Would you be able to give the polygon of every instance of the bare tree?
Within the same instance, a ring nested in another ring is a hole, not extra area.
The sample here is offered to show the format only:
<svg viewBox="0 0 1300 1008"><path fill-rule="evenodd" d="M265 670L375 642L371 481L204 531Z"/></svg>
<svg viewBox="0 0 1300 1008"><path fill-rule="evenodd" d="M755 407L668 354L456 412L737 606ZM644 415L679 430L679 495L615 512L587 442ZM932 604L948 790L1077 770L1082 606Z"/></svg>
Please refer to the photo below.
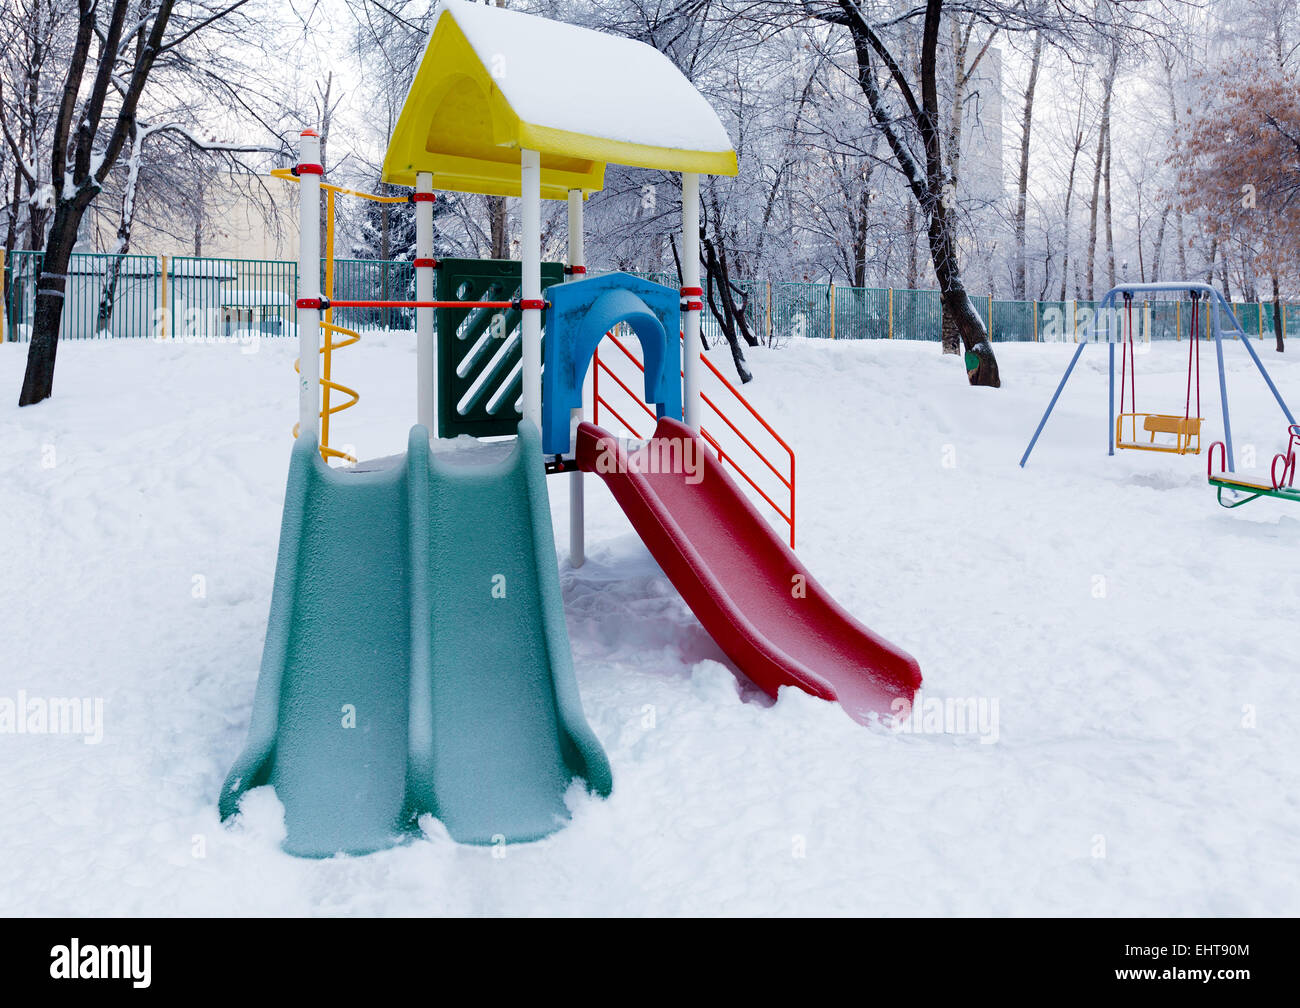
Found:
<svg viewBox="0 0 1300 1008"><path fill-rule="evenodd" d="M1026 265L1026 221L1030 160L1030 147L1035 95L1043 48L1043 34L1035 32L1029 74L1025 92L1024 110L1021 122L1021 137L1016 209L1014 223L1014 238L1015 242L1012 297L1021 300L1025 299L1027 286Z"/></svg>
<svg viewBox="0 0 1300 1008"><path fill-rule="evenodd" d="M1071 131L1071 155L1067 179L1062 218L1063 250L1060 291L1059 299L1063 302L1067 299L1067 288L1069 276L1071 229L1071 210L1079 159L1086 137L1084 126L1084 95L1081 87L1078 109Z"/></svg>
<svg viewBox="0 0 1300 1008"><path fill-rule="evenodd" d="M919 94L889 45L861 7L852 0L839 0L800 9L827 23L843 26L849 31L857 66L857 77L877 128L883 135L906 184L927 222L927 239L944 312L965 348L968 379L972 384L996 386L1001 384L996 360L984 324L967 295L958 258L956 212L944 152L939 98L938 55L944 4L941 0L927 0L921 27ZM896 117L884 90L891 87L906 110ZM917 152L909 141L915 136L920 148Z"/></svg>
<svg viewBox="0 0 1300 1008"><path fill-rule="evenodd" d="M1103 174L1107 176L1106 184L1109 189L1108 173L1105 167L1108 154L1108 138L1111 103L1120 56L1119 43L1112 40L1106 70L1101 80L1102 100L1096 152L1093 169L1092 192L1089 211L1089 229L1085 264L1086 272L1085 296L1090 300L1095 297L1095 270L1098 233L1098 219L1101 208Z"/></svg>
<svg viewBox="0 0 1300 1008"><path fill-rule="evenodd" d="M235 15L248 0L76 0L76 13L61 28L71 40L69 58L60 69L60 96L46 152L54 208L44 245L42 272L36 291L32 333L19 405L31 405L52 395L59 329L65 298L68 266L82 218L129 144L150 79L160 60L183 57L183 48L195 38Z"/></svg>
<svg viewBox="0 0 1300 1008"><path fill-rule="evenodd" d="M142 178L149 174L156 194L160 189L171 195L185 186L185 176L202 170L199 157L227 156L232 158L231 167L238 169L244 167L232 156L241 153L261 153L275 149L260 145L219 143L214 137L202 138L181 122L167 121L150 124L137 119L130 126L130 146L121 164L124 168L120 189L115 240L109 251L115 257L107 263L96 316L96 333L109 331L124 261L122 257L130 251L137 210L140 203ZM145 154L150 145L163 148L162 164L174 170L158 172ZM196 230L195 244L201 243L201 235Z"/></svg>

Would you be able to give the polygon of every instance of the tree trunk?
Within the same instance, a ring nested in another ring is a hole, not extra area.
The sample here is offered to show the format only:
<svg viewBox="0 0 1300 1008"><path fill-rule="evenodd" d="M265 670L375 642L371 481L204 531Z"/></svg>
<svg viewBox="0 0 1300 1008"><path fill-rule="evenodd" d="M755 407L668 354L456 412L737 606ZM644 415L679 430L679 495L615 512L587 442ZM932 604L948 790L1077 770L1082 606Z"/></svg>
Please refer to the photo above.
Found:
<svg viewBox="0 0 1300 1008"><path fill-rule="evenodd" d="M967 66L969 46L975 23L973 17L963 28L958 18L952 18L951 35L953 51L953 98L944 152L945 168L940 199L955 200L960 177L961 151L964 128L964 108L967 86L977 67L993 38L992 34ZM961 352L961 325L951 314L946 301L941 298L941 353L955 355ZM923 57L922 73L926 70ZM947 209L952 212L951 201Z"/></svg>
<svg viewBox="0 0 1300 1008"><path fill-rule="evenodd" d="M126 254L123 248L121 254L113 258L108 265L97 310L96 327L96 336L101 335L109 332L122 268L122 257Z"/></svg>
<svg viewBox="0 0 1300 1008"><path fill-rule="evenodd" d="M1283 353L1285 349L1285 309L1282 303L1278 276L1275 271L1271 276L1274 311L1273 327L1276 343L1275 348L1277 353Z"/></svg>
<svg viewBox="0 0 1300 1008"><path fill-rule="evenodd" d="M1071 208L1078 162L1085 137L1082 124L1083 106L1081 99L1078 120L1075 130L1063 212L1063 257L1061 271L1060 301L1064 302L1067 297L1067 287L1069 275L1071 230Z"/></svg>
<svg viewBox="0 0 1300 1008"><path fill-rule="evenodd" d="M22 179L20 172L15 171L12 198L10 203L8 219L4 243L4 268L0 273L0 312L7 312L10 304L11 296L13 251L16 245L19 208L19 195L21 191Z"/></svg>
<svg viewBox="0 0 1300 1008"><path fill-rule="evenodd" d="M32 405L50 397L52 393L60 323L67 284L67 271L84 207L72 200L62 200L57 203L42 261L41 271L36 290L31 341L28 349L27 364L19 401L20 406Z"/></svg>
<svg viewBox="0 0 1300 1008"><path fill-rule="evenodd" d="M946 171L942 148L937 79L937 49L943 10L942 0L927 0L920 65L922 95L919 103L902 72L853 0L840 0L838 18L850 28L858 69L858 83L870 107L872 119L886 139L894 159L922 213L928 216L927 235L931 259L940 288L942 308L950 315L965 347L967 380L975 385L1000 386L998 367L984 326L965 293L956 252L955 222L950 217ZM923 143L924 163L920 167L907 142L895 127L896 115L879 92L871 64L876 53L890 70L890 76L907 101L911 119Z"/></svg>
<svg viewBox="0 0 1300 1008"><path fill-rule="evenodd" d="M919 281L918 245L917 238L917 209L915 203L909 199L907 205L905 220L905 233L908 247L906 281L909 290L918 289Z"/></svg>
<svg viewBox="0 0 1300 1008"><path fill-rule="evenodd" d="M1104 151L1104 127L1099 132L1099 137L1093 175L1086 260L1086 272L1085 295L1090 300L1094 300L1095 257L1096 253L1102 162Z"/></svg>
<svg viewBox="0 0 1300 1008"><path fill-rule="evenodd" d="M965 366L970 384L1000 387L1000 373L984 324L965 291L955 252L951 224L947 217L947 209L940 204L932 214L928 235L932 258L939 284L944 318L944 338L951 331L966 348Z"/></svg>
<svg viewBox="0 0 1300 1008"><path fill-rule="evenodd" d="M1175 223L1176 241L1180 279L1185 279L1189 276L1186 255L1186 240L1182 210L1180 205L1175 205L1173 209ZM1171 123L1171 131L1176 131L1179 125L1178 102L1176 98L1173 77L1173 57L1167 55L1164 63L1166 89Z"/></svg>
<svg viewBox="0 0 1300 1008"><path fill-rule="evenodd" d="M490 234L490 250L489 257L498 260L510 259L510 253L508 235L507 203L505 197L491 196L487 198Z"/></svg>
<svg viewBox="0 0 1300 1008"><path fill-rule="evenodd" d="M1106 246L1108 265L1108 289L1116 287L1116 266L1112 220L1111 157L1111 138L1109 108L1108 107L1104 132L1105 138L1105 155L1103 172L1104 192L1104 213Z"/></svg>
<svg viewBox="0 0 1300 1008"><path fill-rule="evenodd" d="M1151 267L1151 282L1160 282L1161 261L1168 219L1171 212L1171 206L1167 203L1162 212L1153 248Z"/></svg>
<svg viewBox="0 0 1300 1008"><path fill-rule="evenodd" d="M1021 143L1017 201L1015 221L1015 253L1012 283L1012 298L1025 301L1028 283L1026 273L1026 225L1030 146L1034 99L1042 52L1042 34L1036 32L1029 76L1025 96Z"/></svg>
<svg viewBox="0 0 1300 1008"><path fill-rule="evenodd" d="M1103 84L1103 98L1096 155L1094 165L1086 271L1086 295L1089 300L1095 299L1095 265L1098 223L1098 216L1100 208L1102 175L1105 157L1110 114L1110 107L1114 81L1118 65L1119 51L1117 45L1112 45L1111 54Z"/></svg>
<svg viewBox="0 0 1300 1008"><path fill-rule="evenodd" d="M700 246L704 258L706 295L705 299L729 347L737 374L743 384L752 380L753 376L744 354L743 343L758 347L760 341L750 331L745 313L748 297L741 290L741 304L736 305L732 294L738 291L729 276L729 264L724 240L715 241L706 234L707 218L701 225ZM711 199L704 205L711 210L714 222L720 221L720 211L715 194L711 193ZM703 349L707 349L702 326L700 338Z"/></svg>
<svg viewBox="0 0 1300 1008"><path fill-rule="evenodd" d="M864 188L859 197L859 217L853 233L852 268L850 275L852 285L859 288L866 287L866 266L870 251L868 245L871 203L870 191L867 187L870 178L868 170L868 180L864 182Z"/></svg>

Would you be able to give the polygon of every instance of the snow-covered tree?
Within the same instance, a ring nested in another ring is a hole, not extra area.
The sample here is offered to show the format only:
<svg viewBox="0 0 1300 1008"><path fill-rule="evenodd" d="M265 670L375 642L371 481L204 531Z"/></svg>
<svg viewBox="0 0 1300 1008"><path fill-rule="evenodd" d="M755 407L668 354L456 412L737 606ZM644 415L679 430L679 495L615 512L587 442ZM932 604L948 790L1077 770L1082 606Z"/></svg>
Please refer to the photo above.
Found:
<svg viewBox="0 0 1300 1008"><path fill-rule="evenodd" d="M237 43L262 36L263 20L247 11L247 0L71 0L52 9L55 23L49 34L56 57L44 62L42 92L55 100L37 102L33 123L45 127L31 137L20 170L42 194L41 177L48 179L50 215L44 230L42 272L36 288L32 335L19 405L36 403L51 396L69 261L86 212L125 157L128 175L139 167L148 135L164 131L196 141L191 124L172 115L193 106L199 95L225 94L252 118L252 104L231 69L241 64L227 51ZM5 120L5 139L14 153L25 149ZM33 5L54 0L30 0Z"/></svg>

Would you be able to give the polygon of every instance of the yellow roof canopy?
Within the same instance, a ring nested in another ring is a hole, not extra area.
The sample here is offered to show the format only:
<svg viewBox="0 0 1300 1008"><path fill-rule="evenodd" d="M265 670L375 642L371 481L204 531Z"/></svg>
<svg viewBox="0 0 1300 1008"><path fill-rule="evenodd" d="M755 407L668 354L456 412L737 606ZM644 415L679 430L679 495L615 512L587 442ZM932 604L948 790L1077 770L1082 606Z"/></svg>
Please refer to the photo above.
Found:
<svg viewBox="0 0 1300 1008"><path fill-rule="evenodd" d="M520 150L540 152L542 198L562 200L574 188L588 194L602 189L606 163L703 174L736 175L736 155L723 125L706 99L662 53L642 43L514 11L457 0L444 0L397 123L383 165L383 179L389 183L414 186L418 172L431 172L435 189L509 196L520 195Z"/></svg>

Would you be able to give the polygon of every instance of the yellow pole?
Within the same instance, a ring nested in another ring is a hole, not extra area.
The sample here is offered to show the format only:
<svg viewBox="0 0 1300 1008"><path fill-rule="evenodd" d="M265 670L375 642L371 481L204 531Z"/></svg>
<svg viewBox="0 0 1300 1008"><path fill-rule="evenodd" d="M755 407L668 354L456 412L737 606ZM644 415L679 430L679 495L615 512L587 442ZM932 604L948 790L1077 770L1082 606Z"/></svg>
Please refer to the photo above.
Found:
<svg viewBox="0 0 1300 1008"><path fill-rule="evenodd" d="M829 294L830 314L830 332L832 341L836 338L836 305L835 286L831 282Z"/></svg>
<svg viewBox="0 0 1300 1008"><path fill-rule="evenodd" d="M161 330L163 339L169 338L171 329L170 324L169 295L168 273L169 269L167 256L163 254L160 258L161 264L160 283Z"/></svg>
<svg viewBox="0 0 1300 1008"><path fill-rule="evenodd" d="M888 290L888 335L891 340L894 338L894 290L891 286Z"/></svg>

